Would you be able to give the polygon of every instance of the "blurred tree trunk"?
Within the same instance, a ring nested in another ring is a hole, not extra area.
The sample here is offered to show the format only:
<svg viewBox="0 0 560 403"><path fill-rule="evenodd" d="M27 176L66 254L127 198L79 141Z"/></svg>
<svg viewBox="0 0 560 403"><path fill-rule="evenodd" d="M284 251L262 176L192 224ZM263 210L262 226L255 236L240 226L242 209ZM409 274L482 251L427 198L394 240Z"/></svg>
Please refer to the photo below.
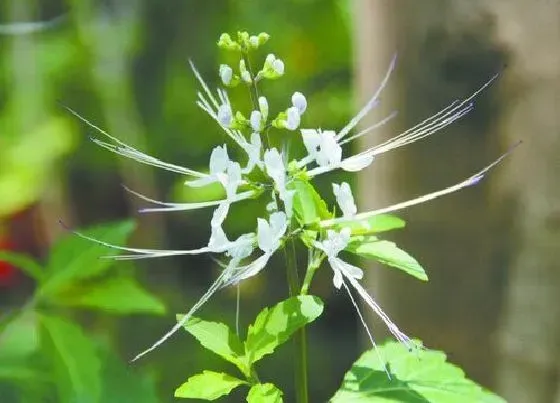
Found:
<svg viewBox="0 0 560 403"><path fill-rule="evenodd" d="M370 291L400 327L408 334L425 340L427 346L449 352L451 360L464 367L470 376L486 385L491 384L494 352L491 336L497 321L500 296L499 268L493 264L494 230L487 202L489 183L488 179L476 187L414 208L400 214L408 221L408 228L401 233L387 235L424 264L431 282L423 284L399 272L385 268L376 268L368 279ZM392 53L399 52L397 69L382 99L383 106L400 110L397 121L369 135L360 148L379 143L430 116L456 99L467 97L498 71L503 62L503 53L493 42L495 23L488 14L481 11L483 2L443 1L439 0L390 2L381 0L359 0L355 2L356 28L356 90L361 104L372 94L379 82ZM497 110L492 100L495 90L493 86L477 99L477 109L466 118L428 139L381 157L360 178L360 211L397 202L456 183L485 165L499 154L497 139L489 135ZM382 326L376 326L375 331L379 338ZM385 115L375 113L376 120Z"/></svg>
<svg viewBox="0 0 560 403"><path fill-rule="evenodd" d="M509 143L522 139L526 142L515 154L503 172L501 195L513 199L516 207L511 224L515 245L511 250L508 284L500 333L498 384L499 390L509 402L560 402L559 369L560 345L560 188L558 177L560 170L560 52L560 2L532 2L507 0L493 3L498 20L500 39L511 49L512 59L505 75L503 100L508 108L503 116L501 130Z"/></svg>

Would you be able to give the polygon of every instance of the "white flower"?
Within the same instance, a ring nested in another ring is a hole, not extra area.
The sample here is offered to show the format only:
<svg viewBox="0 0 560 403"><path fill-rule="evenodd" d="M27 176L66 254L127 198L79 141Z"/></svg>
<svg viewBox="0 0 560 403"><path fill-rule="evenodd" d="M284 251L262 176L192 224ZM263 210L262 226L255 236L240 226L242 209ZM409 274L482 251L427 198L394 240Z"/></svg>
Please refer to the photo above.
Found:
<svg viewBox="0 0 560 403"><path fill-rule="evenodd" d="M338 166L342 159L342 149L336 140L336 133L330 130L326 131L311 129L302 129L301 132L304 144L310 157L321 167L331 167Z"/></svg>
<svg viewBox="0 0 560 403"><path fill-rule="evenodd" d="M218 176L226 171L230 161L227 150L227 146L225 144L222 146L217 146L213 149L210 157L209 168L210 172L208 176L198 179L191 181L187 181L186 184L193 187L198 187L203 186L220 180Z"/></svg>
<svg viewBox="0 0 560 403"><path fill-rule="evenodd" d="M343 285L353 302L352 295L346 281L355 289L369 307L381 318L395 338L409 347L413 344L410 338L403 333L398 328L358 281L363 277L363 271L359 268L348 263L339 258L338 255L342 250L346 248L350 240L351 232L349 228L345 228L338 232L331 230L327 230L327 239L321 242L316 242L315 246L326 254L329 263L334 273L333 280L333 285L339 290ZM368 328L363 321L367 333L371 336ZM360 316L359 308L355 305ZM375 345L372 337L371 342Z"/></svg>
<svg viewBox="0 0 560 403"><path fill-rule="evenodd" d="M221 125L226 128L230 127L233 119L233 115L231 107L228 102L223 104L218 107L217 118L217 119L220 125Z"/></svg>
<svg viewBox="0 0 560 403"><path fill-rule="evenodd" d="M231 82L233 75L233 71L231 67L225 64L221 64L219 70L219 74L222 81L224 85L228 86Z"/></svg>
<svg viewBox="0 0 560 403"><path fill-rule="evenodd" d="M281 239L285 233L287 228L287 218L284 212L276 212L271 214L269 221L268 223L265 219L258 218L257 223L258 221L257 239L258 245L261 250L266 253L272 253L279 248Z"/></svg>
<svg viewBox="0 0 560 403"><path fill-rule="evenodd" d="M291 101L292 99L292 105L297 108L300 115L302 115L305 111L307 107L307 102L305 96L300 92L295 92L292 96Z"/></svg>
<svg viewBox="0 0 560 403"><path fill-rule="evenodd" d="M260 132L262 129L262 113L259 111L255 110L251 112L250 121L251 128L256 132Z"/></svg>
<svg viewBox="0 0 560 403"><path fill-rule="evenodd" d="M300 123L300 114L298 108L294 106L295 107L292 107L288 108L286 112L287 116L286 120L284 122L284 127L289 130L293 130L292 131L297 129Z"/></svg>
<svg viewBox="0 0 560 403"><path fill-rule="evenodd" d="M263 121L265 121L268 119L268 115L269 109L267 100L264 96L260 96L258 100L260 112L261 112Z"/></svg>
<svg viewBox="0 0 560 403"><path fill-rule="evenodd" d="M284 64L281 59L277 59L274 54L268 54L265 60L265 66L264 70L265 72L265 76L269 76L271 78L278 78L284 74Z"/></svg>
<svg viewBox="0 0 560 403"><path fill-rule="evenodd" d="M248 155L248 162L246 167L242 171L242 173L248 173L252 171L255 165L262 169L263 163L261 157L261 152L262 144L260 136L256 131L251 134L250 142L243 141L242 147Z"/></svg>
<svg viewBox="0 0 560 403"><path fill-rule="evenodd" d="M357 209L351 189L347 181L340 184L332 183L333 188L333 192L336 198L336 200L345 218L351 218L357 213Z"/></svg>

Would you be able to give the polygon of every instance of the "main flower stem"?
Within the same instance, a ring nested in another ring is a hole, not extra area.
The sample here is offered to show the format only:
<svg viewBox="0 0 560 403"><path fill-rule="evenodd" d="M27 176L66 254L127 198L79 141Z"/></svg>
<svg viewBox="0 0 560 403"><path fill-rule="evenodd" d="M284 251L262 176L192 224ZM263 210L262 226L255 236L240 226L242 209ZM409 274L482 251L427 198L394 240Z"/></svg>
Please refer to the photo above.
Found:
<svg viewBox="0 0 560 403"><path fill-rule="evenodd" d="M300 329L294 334L295 356L295 377L296 403L308 403L307 359L307 343L305 326ZM300 291L299 277L298 275L294 239L288 239L285 249L289 290L290 297L299 295Z"/></svg>

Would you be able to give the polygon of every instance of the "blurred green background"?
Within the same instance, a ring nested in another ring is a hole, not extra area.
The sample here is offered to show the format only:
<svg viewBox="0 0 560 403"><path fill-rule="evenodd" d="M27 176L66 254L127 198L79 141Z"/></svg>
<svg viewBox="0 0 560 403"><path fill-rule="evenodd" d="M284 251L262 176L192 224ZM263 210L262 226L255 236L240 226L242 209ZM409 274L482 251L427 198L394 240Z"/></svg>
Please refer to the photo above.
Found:
<svg viewBox="0 0 560 403"><path fill-rule="evenodd" d="M259 56L272 51L286 63L286 77L263 88L271 105L284 105L295 90L305 93L309 105L302 126L340 129L356 110L359 101L375 91L366 82L378 83L392 53L399 52L398 68L384 98L388 110L399 109L399 117L378 136L397 134L457 99L468 95L499 70L504 78L481 96L474 114L434 139L382 158L378 170L358 178L338 173L317 182L324 194L330 194L330 182L345 180L357 183L363 206L397 201L458 182L498 156L514 140L522 136L527 143L499 173L479 187L404 213L410 227L393 238L421 261L433 280L425 285L375 266L370 287L397 322L410 334L423 339L428 346L444 350L476 380L520 401L549 402L558 392L557 366L545 357L559 353L560 329L555 320L559 281L557 273L558 188L549 172L558 172L558 104L559 60L545 58L559 42L553 13L560 7L548 1L536 6L535 17L526 20L523 2L503 2L413 1L288 0L280 2L245 0L168 1L6 0L0 9L0 250L24 253L45 264L53 262L52 245L68 237L59 220L76 229L131 218L138 224L129 243L139 247L185 249L207 244L211 211L142 215L135 211L144 204L124 191L121 184L161 201L194 201L217 195L191 192L180 176L119 158L87 140L93 132L64 109L66 105L124 142L168 162L203 170L207 167L210 150L225 141L223 133L195 104L198 86L187 64L190 58L213 89L218 83L217 67L230 57L214 45L221 32L269 32L271 39ZM203 256L149 260L103 268L104 281L117 275L137 285L138 304L123 313L101 304L70 303L46 310L54 316L39 323L30 306L17 334L26 334L30 340L0 336L0 402L102 401L107 402L171 402L174 389L200 369L222 369L223 362L205 353L191 337L181 333L135 365L126 361L161 336L172 324L174 313L184 311L203 294L220 269L210 257ZM310 380L312 401L326 401L338 387L345 371L367 346L350 303L332 290L331 276L325 271L318 276L311 291L326 301L326 312L310 329ZM241 287L241 324L246 327L262 307L287 295L281 259L276 259L269 270ZM65 383L77 384L68 371L61 370L55 332L66 333L64 318L74 326L65 335L87 347L76 360L83 393L95 382L101 394L92 400L74 400L63 393ZM0 305L3 321L31 299L37 283L12 264L0 262ZM291 345L264 362L260 378L274 380L292 401ZM216 295L200 314L207 319L235 322L235 289ZM255 203L235 206L226 228L236 234L253 227ZM91 280L100 281L96 272L68 292L75 297ZM536 391L522 398L514 388L530 378L521 388ZM31 346L16 355L5 352L23 344ZM243 93L232 91L233 99L243 103ZM69 243L58 247L69 251L79 247ZM375 322L374 329L382 339L384 330ZM129 232L122 230L118 238L124 243ZM549 308L544 319L533 313ZM547 266L536 275L522 273ZM376 38L367 28L379 25ZM547 141L532 138L546 131ZM533 33L532 27L547 32L551 35ZM537 107L522 103L529 97ZM515 284L535 286L528 290Z"/></svg>

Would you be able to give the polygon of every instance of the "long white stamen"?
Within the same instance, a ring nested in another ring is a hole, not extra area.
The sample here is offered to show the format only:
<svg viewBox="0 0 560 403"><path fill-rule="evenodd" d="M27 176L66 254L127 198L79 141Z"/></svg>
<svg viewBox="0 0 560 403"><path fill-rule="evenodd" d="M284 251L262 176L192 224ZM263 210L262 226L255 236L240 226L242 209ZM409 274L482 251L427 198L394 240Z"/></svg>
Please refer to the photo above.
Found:
<svg viewBox="0 0 560 403"><path fill-rule="evenodd" d="M136 361L143 356L154 350L162 344L187 323L194 313L204 305L210 298L217 291L222 288L223 279L227 272L224 270L221 274L211 286L208 290L180 321L179 321L165 334L150 347L135 356L131 361L132 362Z"/></svg>
<svg viewBox="0 0 560 403"><path fill-rule="evenodd" d="M341 146L372 131L384 125L397 116L397 112L395 111L380 121L369 127L356 134L349 137L348 137L340 142L339 143Z"/></svg>
<svg viewBox="0 0 560 403"><path fill-rule="evenodd" d="M219 105L209 88L194 65L194 64L191 59L190 61L189 59L189 63L192 70L195 76L201 85L210 100L216 109L220 106Z"/></svg>
<svg viewBox="0 0 560 403"><path fill-rule="evenodd" d="M371 343L374 348L380 362L384 364L385 371L390 380L391 376L388 370L386 360L382 357L374 338L362 314L360 309L353 296L349 288L343 279L342 283L350 299L366 332Z"/></svg>
<svg viewBox="0 0 560 403"><path fill-rule="evenodd" d="M351 220L362 220L370 218L374 216L404 209L411 206L423 203L441 196L455 192L463 188L474 185L484 178L484 175L491 169L498 164L512 152L514 148L518 146L522 142L518 142L505 153L492 163L476 173L461 182L438 191L423 195L419 197L403 202L399 203L380 209L362 213L355 215ZM326 220L320 222L320 226L323 228L331 227L332 225L341 223L350 220L347 218L342 217L334 219Z"/></svg>

